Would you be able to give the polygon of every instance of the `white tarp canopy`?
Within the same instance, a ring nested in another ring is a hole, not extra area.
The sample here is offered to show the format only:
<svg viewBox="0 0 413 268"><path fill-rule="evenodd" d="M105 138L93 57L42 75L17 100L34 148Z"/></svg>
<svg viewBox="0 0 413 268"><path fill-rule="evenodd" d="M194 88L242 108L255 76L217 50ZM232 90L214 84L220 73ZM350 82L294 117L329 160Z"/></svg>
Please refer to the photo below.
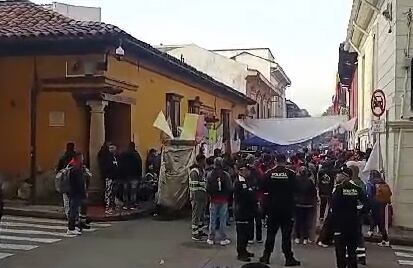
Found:
<svg viewBox="0 0 413 268"><path fill-rule="evenodd" d="M247 131L260 138L279 145L290 145L304 142L314 138L326 132L331 131L340 127L350 132L354 127L356 118L354 118L348 121L347 116L324 116L322 117L290 118L253 119L236 120L237 123Z"/></svg>

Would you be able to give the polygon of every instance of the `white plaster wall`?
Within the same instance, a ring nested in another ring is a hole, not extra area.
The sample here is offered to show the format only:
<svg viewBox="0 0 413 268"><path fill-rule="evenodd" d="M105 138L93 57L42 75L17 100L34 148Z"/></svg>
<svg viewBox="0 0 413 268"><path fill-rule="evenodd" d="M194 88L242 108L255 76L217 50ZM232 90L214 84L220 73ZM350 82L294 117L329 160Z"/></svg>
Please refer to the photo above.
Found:
<svg viewBox="0 0 413 268"><path fill-rule="evenodd" d="M78 6L66 4L62 3L54 2L51 6L52 9L57 12L63 15L71 18L76 20L85 21L93 21L100 22L101 20L101 8L97 7L92 7Z"/></svg>
<svg viewBox="0 0 413 268"><path fill-rule="evenodd" d="M232 50L216 50L215 52L224 56L230 58L239 54L243 52L247 52L260 57L271 60L271 61L275 61L275 58L273 57L268 49L244 49L246 50L240 49L236 49Z"/></svg>
<svg viewBox="0 0 413 268"><path fill-rule="evenodd" d="M246 78L248 74L247 65L233 60L193 44L174 49L167 52L167 53L179 59L183 56L185 62L197 69L209 75L215 79L235 89L244 94L246 94Z"/></svg>
<svg viewBox="0 0 413 268"><path fill-rule="evenodd" d="M234 59L238 62L240 62L245 64L249 67L248 68L257 70L269 81L271 81L271 64L272 63L267 60L259 58L249 54L241 54Z"/></svg>

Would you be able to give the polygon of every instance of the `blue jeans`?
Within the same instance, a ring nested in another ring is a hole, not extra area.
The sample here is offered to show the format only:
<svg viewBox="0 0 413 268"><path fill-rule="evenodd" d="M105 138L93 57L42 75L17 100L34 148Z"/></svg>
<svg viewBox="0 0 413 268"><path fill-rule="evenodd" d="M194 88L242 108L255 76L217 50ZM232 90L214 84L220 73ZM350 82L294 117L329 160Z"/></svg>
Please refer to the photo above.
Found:
<svg viewBox="0 0 413 268"><path fill-rule="evenodd" d="M216 239L215 238L216 227L217 219L219 219L219 230L218 228L219 235L221 240L227 239L226 233L225 231L227 222L228 204L229 203L212 203L211 201L210 206L210 217L209 230L209 234L208 238L212 240Z"/></svg>
<svg viewBox="0 0 413 268"><path fill-rule="evenodd" d="M69 200L68 225L68 229L71 230L75 230L76 220L78 219L80 206L82 201L82 198L75 196L69 196Z"/></svg>

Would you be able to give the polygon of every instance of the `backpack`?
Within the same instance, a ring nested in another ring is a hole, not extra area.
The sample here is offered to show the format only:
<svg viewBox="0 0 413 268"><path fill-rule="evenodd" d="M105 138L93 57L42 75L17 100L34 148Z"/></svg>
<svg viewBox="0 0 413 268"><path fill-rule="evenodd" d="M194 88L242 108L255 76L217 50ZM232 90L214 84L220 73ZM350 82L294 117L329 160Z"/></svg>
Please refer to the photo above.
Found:
<svg viewBox="0 0 413 268"><path fill-rule="evenodd" d="M379 183L381 184L376 184L375 200L383 204L387 204L391 203L391 199L392 193L390 188L388 184L386 183Z"/></svg>
<svg viewBox="0 0 413 268"><path fill-rule="evenodd" d="M66 166L66 167L62 169L56 174L55 181L55 187L56 191L63 194L63 193L67 193L70 192L70 174L71 168L70 166Z"/></svg>

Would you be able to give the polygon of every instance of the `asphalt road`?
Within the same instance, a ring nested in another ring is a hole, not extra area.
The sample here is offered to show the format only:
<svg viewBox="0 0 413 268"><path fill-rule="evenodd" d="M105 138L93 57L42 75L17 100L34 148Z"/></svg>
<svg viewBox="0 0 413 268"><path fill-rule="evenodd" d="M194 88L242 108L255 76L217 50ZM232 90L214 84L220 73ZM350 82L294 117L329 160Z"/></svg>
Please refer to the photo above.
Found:
<svg viewBox="0 0 413 268"><path fill-rule="evenodd" d="M10 253L14 255L0 259L0 268L117 268L151 268L155 267L176 268L234 268L241 267L242 263L236 261L235 240L227 247L217 246L209 247L206 243L192 242L190 238L190 223L184 220L164 222L147 219L142 219L134 221L113 223L110 227L102 228L75 238L64 238L54 243L44 243L39 245L35 242L20 241L15 243L24 244L31 243L39 247L29 250L15 251L4 249L5 240L1 238L7 234L0 231L0 255ZM325 249L313 245L305 246L299 245L293 247L297 258L303 262L301 267L314 268L336 268L334 258L334 248ZM399 267L395 251L391 248L380 248L373 244L368 244L368 267L381 268L392 268ZM276 252L273 256L271 267L283 267L284 260L280 252L280 239L278 239ZM17 226L13 222L4 224L9 230L22 229L27 230L27 226ZM260 256L262 252L262 245L254 245L249 249ZM40 236L32 231L27 231L28 234L13 234L20 236ZM28 225L35 230L41 230L44 226ZM59 235L55 233L51 236Z"/></svg>

